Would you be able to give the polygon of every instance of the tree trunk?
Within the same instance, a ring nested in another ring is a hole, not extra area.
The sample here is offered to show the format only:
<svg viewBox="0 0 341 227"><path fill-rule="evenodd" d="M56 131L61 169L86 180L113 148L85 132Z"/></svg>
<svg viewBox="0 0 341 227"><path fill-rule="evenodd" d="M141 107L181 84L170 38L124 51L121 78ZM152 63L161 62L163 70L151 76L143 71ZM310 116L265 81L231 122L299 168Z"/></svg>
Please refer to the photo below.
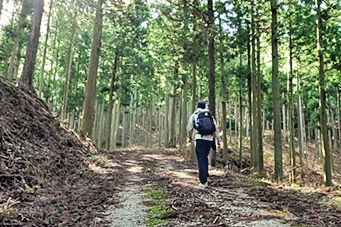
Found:
<svg viewBox="0 0 341 227"><path fill-rule="evenodd" d="M85 97L83 107L83 117L81 129L85 135L91 135L92 130L93 126L94 114L94 105L96 97L96 93L97 73L98 65L100 54L101 42L102 30L103 12L102 5L105 0L98 0L98 3L96 15L94 29L94 34L92 48L90 61L89 68L89 74L87 82L86 87Z"/></svg>
<svg viewBox="0 0 341 227"><path fill-rule="evenodd" d="M1 17L3 6L3 0L0 0L0 19Z"/></svg>
<svg viewBox="0 0 341 227"><path fill-rule="evenodd" d="M167 147L169 142L169 111L170 113L169 107L170 105L169 100L169 96L167 93L165 96L166 101L165 103L166 107L165 112L165 119L164 123L165 123L164 129L165 135L164 143L165 147Z"/></svg>
<svg viewBox="0 0 341 227"><path fill-rule="evenodd" d="M131 108L130 110L132 114L131 121L131 125L129 139L129 147L132 147L133 143L134 145L134 140L136 124L136 116L137 100L136 102L137 96L137 88L135 85L134 97L132 94L131 97Z"/></svg>
<svg viewBox="0 0 341 227"><path fill-rule="evenodd" d="M181 118L182 116L182 134L180 139L182 147L183 153L186 153L186 132L187 124L186 124L188 120L187 115L188 115L187 110L188 109L187 105L188 101L187 99L188 87L187 77L188 76L184 75L183 84L183 108Z"/></svg>
<svg viewBox="0 0 341 227"><path fill-rule="evenodd" d="M227 164L228 160L228 154L227 137L226 112L226 101L227 103L226 91L225 70L224 54L223 49L222 38L221 40L220 60L221 81L222 90L221 91L222 111L222 118L223 138L223 161L225 165Z"/></svg>
<svg viewBox="0 0 341 227"><path fill-rule="evenodd" d="M333 144L333 146L334 151L338 150L337 149L337 132L335 119L334 114L332 110L330 110L331 117L332 127Z"/></svg>
<svg viewBox="0 0 341 227"><path fill-rule="evenodd" d="M98 148L101 149L102 139L103 124L104 112L104 103L103 103L100 108L100 109L97 121L98 123L98 127L97 138L96 143Z"/></svg>
<svg viewBox="0 0 341 227"><path fill-rule="evenodd" d="M114 144L112 144L113 150L111 151L116 151L117 143L118 133L119 125L120 113L121 97L121 93L122 92L118 91L118 100L116 105L116 109L114 121L114 126L113 131L114 135L112 143Z"/></svg>
<svg viewBox="0 0 341 227"><path fill-rule="evenodd" d="M17 61L18 55L21 55L21 47L18 46L21 44L21 35L23 30L25 26L26 18L26 13L28 9L29 4L28 0L23 0L22 7L18 23L17 30L14 40L12 52L10 60L10 63L8 68L7 77L13 79L17 79L17 77L14 77L15 68L15 64ZM20 49L20 53L19 51Z"/></svg>
<svg viewBox="0 0 341 227"><path fill-rule="evenodd" d="M229 123L229 129L230 145L232 142L232 113L231 100L228 100L228 107ZM230 96L229 94L228 96Z"/></svg>
<svg viewBox="0 0 341 227"><path fill-rule="evenodd" d="M56 75L58 65L57 62L58 62L59 50L60 41L59 37L60 32L58 28L58 21L57 19L56 25L56 29L54 34L53 49L51 63L51 70L52 78L49 79L49 83L53 85L50 86L51 92L52 92L56 89L54 87ZM52 101L51 109L53 105L53 99L54 97L53 92L51 95L51 103ZM56 61L56 67L54 66L55 64ZM55 56L56 54L56 58Z"/></svg>
<svg viewBox="0 0 341 227"><path fill-rule="evenodd" d="M280 91L278 75L278 49L277 26L277 10L278 6L276 0L271 0L272 22L271 24L272 30L272 84L273 97L274 119L274 138L275 160L275 179L278 181L282 181L283 177L282 149L281 132L281 115L280 108L281 110L280 95Z"/></svg>
<svg viewBox="0 0 341 227"><path fill-rule="evenodd" d="M211 115L215 117L215 57L214 40L214 36L212 28L214 24L213 5L213 0L208 0L208 7L209 27L210 30L209 37L208 53L209 57L209 73L208 77L209 91L209 109L211 113Z"/></svg>
<svg viewBox="0 0 341 227"><path fill-rule="evenodd" d="M316 0L317 15L317 45L319 64L319 88L320 98L319 102L320 112L321 137L322 149L322 153L325 159L324 168L324 181L326 186L332 186L331 163L331 155L330 148L328 140L327 117L326 110L326 102L325 79L324 70L323 51L323 38L322 33L323 33L321 13L320 7L321 3L321 0Z"/></svg>
<svg viewBox="0 0 341 227"><path fill-rule="evenodd" d="M215 58L214 39L214 35L213 31L214 19L213 4L213 0L208 0L208 9L209 29L209 42L208 46L209 64L208 86L209 90L209 109L211 113L211 114L215 119L215 101L216 103L215 96ZM211 154L211 163L212 167L216 167L216 151L212 149Z"/></svg>
<svg viewBox="0 0 341 227"><path fill-rule="evenodd" d="M253 172L256 173L259 171L259 147L257 143L259 141L258 138L259 134L258 132L259 128L258 126L257 95L257 89L258 85L257 81L256 62L256 51L255 46L256 48L255 40L256 36L255 31L255 27L254 10L255 12L254 0L251 0L251 55L251 87L252 91L251 94L252 120L251 118L252 126L252 131L251 135L252 139L252 145L251 143L253 153L252 158L252 162Z"/></svg>
<svg viewBox="0 0 341 227"><path fill-rule="evenodd" d="M337 117L338 121L337 119L338 123L338 137L336 137L336 138L338 142L338 147L341 147L341 124L340 119L341 121L340 108L340 91L339 89L337 96Z"/></svg>
<svg viewBox="0 0 341 227"><path fill-rule="evenodd" d="M115 83L117 79L116 76L118 65L119 59L120 57L118 52L115 53L114 67L113 65L112 79L109 94L109 107L108 109L109 113L111 113L113 109L113 105L114 101L113 98L113 94L115 90ZM113 114L109 114L108 119L108 127L107 131L110 133L107 133L106 146L107 149L111 148L110 147L110 136L112 119L112 115Z"/></svg>
<svg viewBox="0 0 341 227"><path fill-rule="evenodd" d="M47 31L45 39L45 43L43 55L41 70L40 74L39 85L39 97L42 98L43 82L44 79L45 65L47 50L48 42L50 27L50 23L52 10L53 4L53 0L51 0L50 3L48 19L47 26Z"/></svg>
<svg viewBox="0 0 341 227"><path fill-rule="evenodd" d="M297 73L298 85L298 104L299 128L299 139L300 147L299 145L300 159L300 166L302 167L304 166L303 159L303 154L305 149L304 136L304 124L303 117L302 104L302 100L300 88L300 77Z"/></svg>
<svg viewBox="0 0 341 227"><path fill-rule="evenodd" d="M246 108L245 114L246 124L246 138L249 139L249 111L247 107Z"/></svg>
<svg viewBox="0 0 341 227"><path fill-rule="evenodd" d="M181 153L183 152L182 147L183 149L182 144L182 140L183 142L182 136L183 138L182 132L183 116L182 118L183 112L183 89L180 89L179 100L179 111L178 109L179 115L179 128L178 126L179 132L178 131L179 139L179 152Z"/></svg>
<svg viewBox="0 0 341 227"><path fill-rule="evenodd" d="M262 80L260 68L261 66L260 59L261 61L260 50L260 29L258 24L257 26L258 30L257 41L257 88L256 92L257 98L257 119L258 137L257 135L258 141L257 143L258 147L258 152L259 156L258 160L259 164L258 170L259 176L263 176L264 167L263 154L263 136L262 115L262 87L261 89Z"/></svg>
<svg viewBox="0 0 341 227"><path fill-rule="evenodd" d="M18 74L19 68L21 62L22 56L21 57L22 47L22 42L20 41L19 43L17 55L14 68L13 78L16 80L18 78Z"/></svg>
<svg viewBox="0 0 341 227"><path fill-rule="evenodd" d="M72 68L73 52L73 48L75 41L76 37L77 21L77 17L76 12L73 19L72 28L72 34L70 44L68 51L68 53L67 74L64 86L63 104L62 108L61 119L62 122L64 120L67 112L68 101L69 93L70 80ZM45 62L43 60L43 66ZM46 54L45 51L44 54Z"/></svg>
<svg viewBox="0 0 341 227"><path fill-rule="evenodd" d="M172 107L171 124L170 137L170 141L168 147L173 148L177 147L176 146L176 115L177 91L177 84L179 69L179 63L176 59L174 70L174 81L173 94Z"/></svg>
<svg viewBox="0 0 341 227"><path fill-rule="evenodd" d="M126 109L126 107L124 107L123 110L123 123L122 121L123 126L122 135L121 139L122 147L125 147L126 143L125 145L125 138L127 126L128 126L127 121L127 116L129 113Z"/></svg>
<svg viewBox="0 0 341 227"><path fill-rule="evenodd" d="M39 43L40 31L42 15L44 10L43 8L44 6L44 0L39 0L35 1L35 10L32 27L29 41L27 46L27 50L26 54L24 67L19 86L21 89L34 91L33 85L34 73L36 61L36 56L38 48Z"/></svg>
<svg viewBox="0 0 341 227"><path fill-rule="evenodd" d="M239 110L240 120L240 127L239 144L239 167L241 170L242 166L242 157L243 141L243 110L242 94L242 90L240 87L239 96L239 104L240 112Z"/></svg>
<svg viewBox="0 0 341 227"><path fill-rule="evenodd" d="M289 151L290 163L292 167L292 179L296 178L295 177L296 160L295 153L295 140L294 142L295 134L294 120L293 93L293 55L292 34L292 30L291 21L290 19L289 26L289 71L287 79L288 101L288 124L289 138L288 136L289 142Z"/></svg>
<svg viewBox="0 0 341 227"><path fill-rule="evenodd" d="M286 107L284 103L282 106L283 125L283 142L285 145L286 141ZM285 95L283 92L282 94L282 99L286 98L285 97Z"/></svg>
<svg viewBox="0 0 341 227"><path fill-rule="evenodd" d="M252 121L252 115L253 117L252 108L252 83L251 62L251 50L250 39L249 37L247 45L248 55L248 75L247 79L248 83L248 95L249 113L249 119L248 117L249 123L249 131L247 132L250 132L250 147L251 161L252 166L253 164L253 153L254 155L253 146L253 137L252 132L253 134Z"/></svg>

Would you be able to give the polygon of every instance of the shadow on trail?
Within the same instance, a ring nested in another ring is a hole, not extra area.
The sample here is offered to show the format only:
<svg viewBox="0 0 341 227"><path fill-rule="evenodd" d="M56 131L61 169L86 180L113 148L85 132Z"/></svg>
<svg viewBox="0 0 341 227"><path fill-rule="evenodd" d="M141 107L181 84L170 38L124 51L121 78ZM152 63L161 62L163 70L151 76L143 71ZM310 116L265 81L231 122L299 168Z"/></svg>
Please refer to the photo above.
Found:
<svg viewBox="0 0 341 227"><path fill-rule="evenodd" d="M341 212L334 207L327 205L323 202L325 195L313 193L303 193L293 190L273 188L269 185L265 183L249 183L250 178L230 172L227 173L222 170L216 169L210 170L209 187L205 189L199 188L197 165L195 161L188 160L179 155L178 151L143 151L136 157L142 161L144 167L143 172L145 178L144 183L151 182L156 188L165 192L165 208L168 212L158 218L170 220L168 226L287 226L293 225L308 226L341 226Z"/></svg>

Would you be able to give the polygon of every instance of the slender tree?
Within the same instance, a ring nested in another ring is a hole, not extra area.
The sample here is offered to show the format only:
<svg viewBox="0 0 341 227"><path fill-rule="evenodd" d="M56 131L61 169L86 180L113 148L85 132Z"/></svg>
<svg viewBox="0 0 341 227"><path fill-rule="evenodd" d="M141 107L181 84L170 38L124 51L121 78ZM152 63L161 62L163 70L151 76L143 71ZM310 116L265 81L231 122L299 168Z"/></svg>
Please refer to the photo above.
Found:
<svg viewBox="0 0 341 227"><path fill-rule="evenodd" d="M20 14L17 29L14 40L12 53L11 56L7 74L8 78L12 78L16 79L16 77L14 77L15 66L16 60L20 54L21 54L19 50L21 50L21 38L22 32L25 26L27 12L29 4L28 0L23 0L22 5L21 13Z"/></svg>
<svg viewBox="0 0 341 227"><path fill-rule="evenodd" d="M209 29L209 39L208 46L209 66L209 73L208 77L209 91L209 109L213 117L215 117L215 101L216 103L215 96L215 59L214 38L214 34L213 29L214 21L213 0L208 0L208 9ZM216 154L217 153L213 150L212 149L211 164L213 166L215 166Z"/></svg>
<svg viewBox="0 0 341 227"><path fill-rule="evenodd" d="M77 18L77 10L75 10L73 17L71 14L72 22L72 29L71 38L68 50L68 55L67 59L68 59L67 67L66 80L65 78L64 90L63 101L61 119L62 121L66 119L67 114L67 110L69 94L70 81L72 68L73 54L74 45L76 38L77 29L78 25Z"/></svg>
<svg viewBox="0 0 341 227"><path fill-rule="evenodd" d="M324 181L326 186L332 186L331 162L331 158L330 145L328 139L327 119L326 106L326 98L325 83L324 66L323 53L324 55L323 46L323 29L322 25L321 4L321 0L316 0L315 3L316 3L317 17L316 21L317 25L317 48L318 52L319 70L319 89L320 97L319 101L320 115L321 139L322 154L324 157Z"/></svg>
<svg viewBox="0 0 341 227"><path fill-rule="evenodd" d="M36 56L38 48L39 43L40 31L42 15L43 15L44 0L38 0L36 1L35 2L35 10L31 32L26 54L24 67L22 75L20 81L19 86L21 89L34 91L33 84L33 80L36 61Z"/></svg>
<svg viewBox="0 0 341 227"><path fill-rule="evenodd" d="M179 71L179 63L177 59L175 60L174 71L174 83L173 90L172 109L171 119L170 132L170 139L168 147L176 148L176 116L177 92L177 83Z"/></svg>
<svg viewBox="0 0 341 227"><path fill-rule="evenodd" d="M271 37L272 43L272 84L273 98L274 120L274 142L275 164L275 179L278 181L282 181L283 177L282 150L282 146L281 123L281 111L280 94L280 90L278 76L278 47L277 28L278 24L277 23L277 11L278 5L276 0L271 0L272 21L271 26L272 33Z"/></svg>
<svg viewBox="0 0 341 227"><path fill-rule="evenodd" d="M46 54L47 54L48 41L50 29L50 23L52 11L53 5L53 0L51 0L50 3L48 18L47 27L47 32L45 38L45 44L43 54L42 64L41 69L39 83L39 91L38 96L42 98L43 84L45 69Z"/></svg>
<svg viewBox="0 0 341 227"><path fill-rule="evenodd" d="M293 53L292 32L292 27L291 16L289 19L289 70L287 79L288 105L288 120L289 142L289 153L290 161L292 168L292 178L294 181L295 177L296 160L295 153L295 144L294 140L295 136L294 123L294 118L293 97Z"/></svg>
<svg viewBox="0 0 341 227"><path fill-rule="evenodd" d="M113 106L114 102L113 95L115 91L115 83L117 79L117 70L120 57L120 53L117 51L115 54L114 66L113 67L112 77L109 96L109 105L108 114L109 112L108 121L108 126L107 133L106 146L109 151L110 147L110 137L112 129L111 130L112 118L113 120L112 116Z"/></svg>
<svg viewBox="0 0 341 227"><path fill-rule="evenodd" d="M101 46L102 26L103 18L103 10L102 5L105 0L98 0L94 29L94 34L91 55L90 60L88 80L86 86L85 97L83 107L83 118L81 127L81 131L88 136L92 134L93 123L94 119L94 107L96 95L97 72L98 68L99 59Z"/></svg>

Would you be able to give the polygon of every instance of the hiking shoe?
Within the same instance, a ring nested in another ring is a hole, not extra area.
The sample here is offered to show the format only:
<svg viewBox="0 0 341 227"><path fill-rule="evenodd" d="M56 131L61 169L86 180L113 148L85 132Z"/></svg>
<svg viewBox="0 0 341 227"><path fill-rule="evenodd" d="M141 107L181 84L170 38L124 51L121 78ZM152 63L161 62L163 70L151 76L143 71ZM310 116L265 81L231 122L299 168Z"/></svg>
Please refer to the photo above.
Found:
<svg viewBox="0 0 341 227"><path fill-rule="evenodd" d="M208 187L208 182L207 182L204 184L200 183L199 186L200 187L204 188Z"/></svg>

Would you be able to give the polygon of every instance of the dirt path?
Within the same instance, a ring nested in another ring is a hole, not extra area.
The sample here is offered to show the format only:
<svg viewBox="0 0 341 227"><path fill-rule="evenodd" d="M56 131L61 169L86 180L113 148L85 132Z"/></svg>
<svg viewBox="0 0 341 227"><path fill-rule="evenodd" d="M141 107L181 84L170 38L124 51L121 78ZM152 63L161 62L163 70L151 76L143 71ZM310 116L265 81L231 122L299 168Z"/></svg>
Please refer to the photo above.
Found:
<svg viewBox="0 0 341 227"><path fill-rule="evenodd" d="M245 177L215 169L210 170L209 188L205 189L198 188L198 174L196 162L186 160L175 151L141 151L137 152L133 151L121 156L126 160L120 161L126 166L129 173L128 181L119 195L120 207L109 211L109 218L113 226L146 226L145 221L150 218L147 214L149 208L141 204L145 199L144 195L151 187L145 185L152 185L154 189L161 190L166 194L163 196L164 208L168 212L157 217L167 221L157 226L245 226L264 227L315 226L341 226L341 213L319 202L321 197L302 194L294 191L276 190L265 184L257 183Z"/></svg>
<svg viewBox="0 0 341 227"><path fill-rule="evenodd" d="M129 175L130 176L126 176L126 183L122 186L123 190L117 195L116 195L119 201L119 207L115 206L110 207L106 214L106 220L110 221L112 227L146 227L145 222L147 217L146 213L148 208L142 205L145 196L146 186L141 184L143 180L142 171L143 171L143 167L136 157L139 152L122 152L121 155L125 159L121 160L121 165L126 166L126 170Z"/></svg>

